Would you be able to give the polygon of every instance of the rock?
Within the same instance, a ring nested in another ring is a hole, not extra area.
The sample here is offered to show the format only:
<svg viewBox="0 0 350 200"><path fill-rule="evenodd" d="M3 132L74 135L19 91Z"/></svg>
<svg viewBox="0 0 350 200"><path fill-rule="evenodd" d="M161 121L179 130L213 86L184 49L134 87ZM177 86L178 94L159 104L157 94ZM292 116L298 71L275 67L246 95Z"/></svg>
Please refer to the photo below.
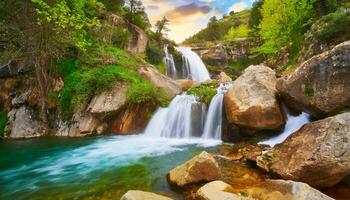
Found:
<svg viewBox="0 0 350 200"><path fill-rule="evenodd" d="M216 46L211 47L207 48L203 47L192 48L192 50L199 54L199 55L206 64L212 65L218 67L223 67L227 66L228 61L227 54L225 49L222 45L218 45Z"/></svg>
<svg viewBox="0 0 350 200"><path fill-rule="evenodd" d="M277 88L288 105L300 111L306 111L316 118L320 118L338 113L341 110L350 105L350 41L338 45L331 50L313 57L305 62L293 73L278 80Z"/></svg>
<svg viewBox="0 0 350 200"><path fill-rule="evenodd" d="M266 181L254 187L246 189L245 193L257 199L278 199L299 200L333 200L332 198L311 187L307 184L301 182L297 182L281 180L266 180Z"/></svg>
<svg viewBox="0 0 350 200"><path fill-rule="evenodd" d="M224 101L228 122L232 123L244 128L256 130L267 129L274 129L282 126L285 122L285 120L276 97L277 93L275 72L271 69L263 65L259 65L257 66L250 66L244 71L243 75L239 77L225 95Z"/></svg>
<svg viewBox="0 0 350 200"><path fill-rule="evenodd" d="M204 151L202 153L196 156L190 160L179 166L173 169L169 172L168 177L169 182L175 185L179 186L183 186L206 181L211 181L216 180L220 178L220 170L218 164L212 155Z"/></svg>
<svg viewBox="0 0 350 200"><path fill-rule="evenodd" d="M26 91L21 94L17 95L13 98L11 102L13 107L19 107L25 104L28 98L31 94L32 90L31 89L27 89Z"/></svg>
<svg viewBox="0 0 350 200"><path fill-rule="evenodd" d="M9 60L4 63L0 63L0 78L5 78L17 76L17 75L25 73L31 70L30 66L27 61L17 61Z"/></svg>
<svg viewBox="0 0 350 200"><path fill-rule="evenodd" d="M218 76L217 79L220 84L224 84L227 83L232 82L232 78L228 76L225 72L221 72Z"/></svg>
<svg viewBox="0 0 350 200"><path fill-rule="evenodd" d="M335 185L350 173L350 113L345 113L339 115L304 125L300 130L293 134L285 141L281 144L276 146L271 150L258 158L257 164L264 169L285 179L303 182L307 183L315 187L329 187Z"/></svg>
<svg viewBox="0 0 350 200"><path fill-rule="evenodd" d="M185 92L186 91L192 87L196 85L198 85L198 83L192 80L180 79L175 81L177 82L178 85L179 83L181 90Z"/></svg>
<svg viewBox="0 0 350 200"><path fill-rule="evenodd" d="M87 110L95 116L102 120L113 115L115 115L119 113L124 107L127 103L127 98L126 94L129 87L125 84L117 83L113 88L112 90L104 92L99 95L94 97L91 101L89 105Z"/></svg>
<svg viewBox="0 0 350 200"><path fill-rule="evenodd" d="M229 192L227 192L234 189L229 185L224 182L220 181L214 181L205 185L198 190L196 194L196 199L203 200L254 200L253 198L245 197Z"/></svg>
<svg viewBox="0 0 350 200"><path fill-rule="evenodd" d="M140 105L134 105L136 106L131 106L126 109L119 114L118 116L111 120L110 125L110 129L109 127L110 132L120 134L129 134L142 133L145 129L150 119L150 113L152 113L156 110L154 106Z"/></svg>
<svg viewBox="0 0 350 200"><path fill-rule="evenodd" d="M97 133L97 129L100 125L101 127L100 121L93 116L89 113L83 112L78 112L73 115L72 120L68 122L64 122L60 121L58 122L58 126L55 134L56 136L67 137L83 137L95 134Z"/></svg>
<svg viewBox="0 0 350 200"><path fill-rule="evenodd" d="M8 114L8 122L5 128L5 133L11 138L30 138L39 137L43 135L44 133L40 123L36 120L33 110L25 106L20 106L22 107L12 109Z"/></svg>
<svg viewBox="0 0 350 200"><path fill-rule="evenodd" d="M174 98L177 94L181 93L181 88L177 82L172 79L162 74L154 68L150 67L143 67L138 71L141 75L142 79L150 82L156 86L158 88L160 88L167 98L170 99Z"/></svg>
<svg viewBox="0 0 350 200"><path fill-rule="evenodd" d="M224 45L227 50L227 52L229 59L233 59L231 60L235 62L240 62L241 59L250 55L250 43L248 39L244 38L239 38L235 40L235 42L228 44Z"/></svg>
<svg viewBox="0 0 350 200"><path fill-rule="evenodd" d="M148 40L146 33L140 28L138 26L129 23L128 25L128 29L132 34L132 36L129 42L127 50L128 50L135 53L141 53L145 52L147 46Z"/></svg>
<svg viewBox="0 0 350 200"><path fill-rule="evenodd" d="M163 196L159 195L154 193L141 191L134 190L130 190L122 196L120 200L171 200L173 199Z"/></svg>

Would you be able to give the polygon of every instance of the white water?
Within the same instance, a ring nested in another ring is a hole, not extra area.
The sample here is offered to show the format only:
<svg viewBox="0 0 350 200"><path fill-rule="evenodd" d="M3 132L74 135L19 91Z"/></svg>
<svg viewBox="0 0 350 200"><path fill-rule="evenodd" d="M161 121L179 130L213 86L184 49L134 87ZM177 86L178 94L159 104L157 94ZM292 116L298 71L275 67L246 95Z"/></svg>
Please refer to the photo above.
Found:
<svg viewBox="0 0 350 200"><path fill-rule="evenodd" d="M296 116L291 115L288 110L284 105L283 108L287 115L287 122L284 128L284 132L277 136L266 140L259 143L260 144L264 144L269 145L272 147L273 147L277 144L279 144L286 140L289 136L298 130L304 125L310 122L310 115L309 115L306 113L301 113L300 115Z"/></svg>
<svg viewBox="0 0 350 200"><path fill-rule="evenodd" d="M168 108L159 108L152 118L146 129L145 134L147 136L159 137L176 138L190 138L198 135L198 130L195 129L195 127L200 127L204 120L205 116L205 105L199 103L193 95L181 94L183 95L177 95L170 104ZM196 126L196 123L200 123L200 124Z"/></svg>
<svg viewBox="0 0 350 200"><path fill-rule="evenodd" d="M203 134L202 138L211 138L219 140L221 140L222 132L222 123L223 107L223 103L224 95L231 86L231 84L225 84L227 85L222 85L217 89L217 93L213 98L211 102L208 110L208 114L206 120Z"/></svg>
<svg viewBox="0 0 350 200"><path fill-rule="evenodd" d="M164 44L163 50L165 55L164 60L165 63L167 67L167 75L173 78L176 78L177 76L177 72L174 60L173 55L169 54L168 47L167 43L165 46Z"/></svg>
<svg viewBox="0 0 350 200"><path fill-rule="evenodd" d="M182 53L183 59L182 74L183 78L193 80L199 82L203 82L207 80L210 80L210 76L208 71L205 65L201 59L198 54L197 54L189 48L187 47L176 47L176 50Z"/></svg>

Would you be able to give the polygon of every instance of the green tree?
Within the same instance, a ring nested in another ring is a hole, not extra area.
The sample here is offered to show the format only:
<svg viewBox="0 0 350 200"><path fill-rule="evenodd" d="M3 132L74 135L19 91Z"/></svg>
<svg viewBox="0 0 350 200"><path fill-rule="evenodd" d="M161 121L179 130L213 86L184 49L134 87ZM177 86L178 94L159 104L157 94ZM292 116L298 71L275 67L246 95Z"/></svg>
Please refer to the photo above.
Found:
<svg viewBox="0 0 350 200"><path fill-rule="evenodd" d="M170 30L169 29L168 27L169 23L168 19L164 16L161 20L157 21L155 25L156 30L155 33L156 40L160 40L163 35Z"/></svg>
<svg viewBox="0 0 350 200"><path fill-rule="evenodd" d="M249 30L247 26L248 25L242 24L237 27L238 28L232 27L230 28L229 32L225 35L225 39L229 41L233 42L237 39L240 38L244 38L248 37L249 33Z"/></svg>
<svg viewBox="0 0 350 200"><path fill-rule="evenodd" d="M220 25L216 17L214 16L209 20L208 27L207 38L211 41L219 40L221 36L220 27Z"/></svg>

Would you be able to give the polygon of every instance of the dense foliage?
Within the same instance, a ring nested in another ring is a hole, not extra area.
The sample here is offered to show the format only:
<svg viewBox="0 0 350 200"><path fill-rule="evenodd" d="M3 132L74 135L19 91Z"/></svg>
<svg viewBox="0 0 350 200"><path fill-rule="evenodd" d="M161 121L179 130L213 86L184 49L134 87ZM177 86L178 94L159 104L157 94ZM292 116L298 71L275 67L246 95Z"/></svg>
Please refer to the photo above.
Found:
<svg viewBox="0 0 350 200"><path fill-rule="evenodd" d="M322 17L318 23L322 24L326 24L320 28L315 34L315 35L319 40L330 41L337 38L341 36L347 35L350 36L350 29L348 28L343 28L346 27L350 27L350 15L346 13L342 12L334 12Z"/></svg>
<svg viewBox="0 0 350 200"><path fill-rule="evenodd" d="M202 86L194 87L193 87L188 90L188 94L196 96L199 100L201 102L206 103L204 104L209 104L214 96L217 94L216 87L214 86L200 85Z"/></svg>
<svg viewBox="0 0 350 200"><path fill-rule="evenodd" d="M0 112L0 137L3 137L4 135L4 131L6 124L8 120L7 113L5 112Z"/></svg>

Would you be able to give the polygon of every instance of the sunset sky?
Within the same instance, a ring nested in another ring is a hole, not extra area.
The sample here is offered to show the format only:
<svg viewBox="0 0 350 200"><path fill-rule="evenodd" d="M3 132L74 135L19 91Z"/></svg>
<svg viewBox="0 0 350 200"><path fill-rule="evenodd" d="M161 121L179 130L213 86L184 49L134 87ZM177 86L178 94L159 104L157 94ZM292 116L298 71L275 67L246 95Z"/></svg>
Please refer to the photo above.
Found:
<svg viewBox="0 0 350 200"><path fill-rule="evenodd" d="M169 19L170 23L168 37L176 42L180 42L197 32L206 26L209 20L212 16L216 16L219 18L221 18L223 14L228 13L233 10L237 12L245 9L250 8L254 0L142 0L152 25L158 20L165 16Z"/></svg>

